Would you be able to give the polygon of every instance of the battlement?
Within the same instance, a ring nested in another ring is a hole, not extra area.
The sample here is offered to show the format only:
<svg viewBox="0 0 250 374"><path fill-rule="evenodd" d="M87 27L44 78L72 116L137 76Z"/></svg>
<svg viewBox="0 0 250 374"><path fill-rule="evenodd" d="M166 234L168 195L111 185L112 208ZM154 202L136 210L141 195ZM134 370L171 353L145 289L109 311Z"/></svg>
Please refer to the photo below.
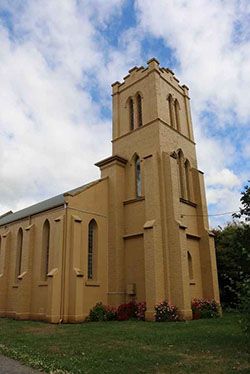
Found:
<svg viewBox="0 0 250 374"><path fill-rule="evenodd" d="M153 71L157 73L172 86L183 94L188 96L188 92L189 88L185 85L181 85L179 80L176 77L174 73L170 68L160 67L160 62L156 58L152 58L147 61L147 67L142 66L138 67L136 66L130 69L125 77L123 77L123 82L116 81L112 85L112 92L114 96L118 92L120 92L142 79L146 76L152 73Z"/></svg>

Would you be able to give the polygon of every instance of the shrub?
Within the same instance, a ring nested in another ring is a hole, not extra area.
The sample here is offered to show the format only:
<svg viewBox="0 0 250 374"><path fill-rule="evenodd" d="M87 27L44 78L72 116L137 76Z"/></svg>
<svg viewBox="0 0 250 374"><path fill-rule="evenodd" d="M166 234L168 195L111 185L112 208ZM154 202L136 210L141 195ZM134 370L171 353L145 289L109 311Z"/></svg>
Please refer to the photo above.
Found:
<svg viewBox="0 0 250 374"><path fill-rule="evenodd" d="M176 306L170 304L166 301L163 301L155 306L155 321L157 322L176 321L180 320L180 317Z"/></svg>
<svg viewBox="0 0 250 374"><path fill-rule="evenodd" d="M241 298L244 297L244 288L241 286L249 279L250 275L250 225L248 224L237 222L229 223L225 228L218 230L214 230L215 238L217 263L218 269L218 277L220 289L220 294L221 302L224 308L229 308L238 309L241 303Z"/></svg>
<svg viewBox="0 0 250 374"><path fill-rule="evenodd" d="M117 317L118 321L123 321L128 320L132 318L136 318L136 303L132 301L131 302L122 304L118 307L117 312Z"/></svg>
<svg viewBox="0 0 250 374"><path fill-rule="evenodd" d="M116 309L115 307L103 305L101 302L97 303L90 311L89 315L86 319L87 322L104 321L109 321L114 320L123 321L128 320L133 318L139 320L145 320L146 303L144 302L137 303L134 301L130 301L132 302L122 304Z"/></svg>
<svg viewBox="0 0 250 374"><path fill-rule="evenodd" d="M106 309L105 305L104 305L100 302L99 302L90 310L90 314L89 315L88 320L92 322L101 321L105 321L107 319L106 316Z"/></svg>
<svg viewBox="0 0 250 374"><path fill-rule="evenodd" d="M114 307L107 305L109 306L105 306L106 316L106 320L109 321L116 320L117 318L117 309Z"/></svg>
<svg viewBox="0 0 250 374"><path fill-rule="evenodd" d="M139 320L145 321L146 304L146 302L139 302L141 303L136 303L136 307L135 314L136 319Z"/></svg>
<svg viewBox="0 0 250 374"><path fill-rule="evenodd" d="M241 301L240 306L241 317L240 318L240 324L242 328L242 330L246 333L247 337L250 333L250 279L247 279L242 285L242 295L240 301Z"/></svg>
<svg viewBox="0 0 250 374"><path fill-rule="evenodd" d="M220 304L218 303L213 299L211 300L199 298L196 298L192 300L191 305L193 313L193 319L204 318L212 318L219 317L220 315Z"/></svg>

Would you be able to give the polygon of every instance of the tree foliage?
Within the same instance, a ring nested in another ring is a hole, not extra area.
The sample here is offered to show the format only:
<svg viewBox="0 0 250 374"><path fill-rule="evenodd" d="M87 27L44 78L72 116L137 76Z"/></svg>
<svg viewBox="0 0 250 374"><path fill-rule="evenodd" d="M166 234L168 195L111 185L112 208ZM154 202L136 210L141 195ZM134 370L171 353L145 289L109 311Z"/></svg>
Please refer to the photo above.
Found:
<svg viewBox="0 0 250 374"><path fill-rule="evenodd" d="M224 229L214 230L215 236L215 241L217 256L217 261L219 282L221 301L224 306L237 307L240 303L244 287L242 286L249 280L250 274L250 225L243 223L238 223L234 222L227 225Z"/></svg>
<svg viewBox="0 0 250 374"><path fill-rule="evenodd" d="M250 227L249 223L250 219L250 186L245 186L240 199L241 205L239 213L233 215L233 218L244 218L240 221L234 221L222 229L214 230L215 236L215 241L217 256L217 262L221 301L224 306L239 307L245 298L250 281Z"/></svg>
<svg viewBox="0 0 250 374"><path fill-rule="evenodd" d="M247 222L250 221L250 186L246 185L244 188L244 191L240 194L242 194L240 201L242 205L239 209L240 210L239 213L233 215L234 218L245 218L246 223ZM250 183L250 181L247 182Z"/></svg>

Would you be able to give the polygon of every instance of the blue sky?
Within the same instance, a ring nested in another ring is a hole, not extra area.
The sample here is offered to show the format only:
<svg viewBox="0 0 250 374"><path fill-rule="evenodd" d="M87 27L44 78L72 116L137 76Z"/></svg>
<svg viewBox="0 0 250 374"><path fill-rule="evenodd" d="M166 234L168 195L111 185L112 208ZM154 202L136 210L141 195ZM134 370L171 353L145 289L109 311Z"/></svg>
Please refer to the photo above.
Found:
<svg viewBox="0 0 250 374"><path fill-rule="evenodd" d="M205 172L205 177L210 215L238 210L240 192L250 176L250 93L250 4L248 0L174 0L137 1L127 0L1 0L0 5L0 73L1 85L0 102L0 214L10 209L16 210L99 177L99 173L93 163L111 154L111 109L110 84L126 75L130 67L143 65L153 56L160 60L161 66L170 67L178 78L190 88L193 124L195 131L199 168ZM210 217L212 226L222 224L231 219L230 215Z"/></svg>

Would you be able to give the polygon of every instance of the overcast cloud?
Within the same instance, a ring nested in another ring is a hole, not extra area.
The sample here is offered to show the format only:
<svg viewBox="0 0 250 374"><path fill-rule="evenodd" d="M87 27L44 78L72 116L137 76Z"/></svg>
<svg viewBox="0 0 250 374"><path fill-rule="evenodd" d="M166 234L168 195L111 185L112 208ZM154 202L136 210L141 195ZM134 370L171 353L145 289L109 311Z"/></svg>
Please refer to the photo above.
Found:
<svg viewBox="0 0 250 374"><path fill-rule="evenodd" d="M185 1L145 0L130 1L114 0L48 0L4 1L0 3L0 78L1 82L0 103L0 213L10 209L15 210L82 184L98 177L98 169L92 164L111 154L111 111L110 84L122 78L132 66L144 64L153 55L161 60L161 65L171 67L181 81L189 86L197 145L199 166L206 174L207 194L211 214L235 210L239 204L240 189L250 176L249 158L250 154L250 107L249 103L250 71L250 1L194 0ZM211 221L215 225L230 217Z"/></svg>

